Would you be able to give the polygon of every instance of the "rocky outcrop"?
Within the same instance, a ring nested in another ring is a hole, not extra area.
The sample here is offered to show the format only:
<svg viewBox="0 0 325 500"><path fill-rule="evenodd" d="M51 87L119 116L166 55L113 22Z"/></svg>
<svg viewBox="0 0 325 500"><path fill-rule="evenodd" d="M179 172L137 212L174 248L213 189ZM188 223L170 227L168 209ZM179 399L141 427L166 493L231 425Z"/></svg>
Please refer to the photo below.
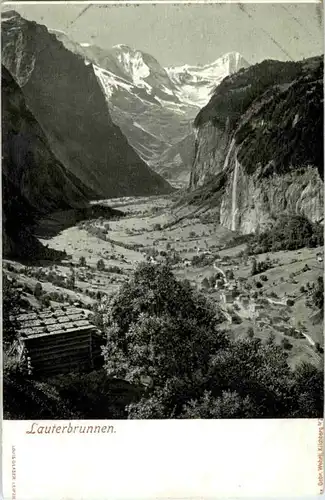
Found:
<svg viewBox="0 0 325 500"><path fill-rule="evenodd" d="M241 232L245 234L253 233L271 227L280 213L292 213L305 215L310 220L314 222L323 220L323 183L316 169L310 166L297 171L292 171L282 175L276 175L266 178L260 177L260 171L248 176L238 161L229 176L224 192L220 198L220 220L221 224L232 230Z"/></svg>
<svg viewBox="0 0 325 500"><path fill-rule="evenodd" d="M89 198L94 197L95 193L80 182L72 173L68 171L54 155L50 147L44 132L30 110L28 111L22 91L6 68L2 66L1 76L2 100L2 175L12 183L24 199L39 213L46 213L52 210L83 206L88 203Z"/></svg>
<svg viewBox="0 0 325 500"><path fill-rule="evenodd" d="M224 162L226 161L228 145L230 154L232 148L229 146L229 134L222 129L215 126L210 121L195 130L195 156L191 172L190 181L190 188L194 189L205 184L207 182L215 175L222 170Z"/></svg>
<svg viewBox="0 0 325 500"><path fill-rule="evenodd" d="M196 152L190 179L190 188L194 190L209 185L212 179L222 173L225 180L218 193L218 216L222 224L230 229L244 233L249 233L264 229L274 222L279 213L303 214L314 222L323 220L323 62L321 57L295 63L283 63L275 61L267 61L226 78L216 90L208 105L202 109L196 119Z"/></svg>
<svg viewBox="0 0 325 500"><path fill-rule="evenodd" d="M130 145L121 131L113 122L92 65L86 64L84 59L68 50L54 35L49 33L46 27L24 19L12 10L2 15L2 62L12 75L21 88L27 105L43 130L53 154L67 170L85 186L99 197L107 197L129 195L147 195L171 192L171 186L144 163Z"/></svg>
<svg viewBox="0 0 325 500"><path fill-rule="evenodd" d="M35 217L53 210L85 206L90 198L96 195L61 164L59 160L53 154L43 131L31 112L27 109L24 97L19 87L6 68L2 67L1 75L2 85L2 158L3 230L3 248L4 254L14 253L15 243L19 241L19 245L26 246L29 239L26 232L28 227L33 223Z"/></svg>

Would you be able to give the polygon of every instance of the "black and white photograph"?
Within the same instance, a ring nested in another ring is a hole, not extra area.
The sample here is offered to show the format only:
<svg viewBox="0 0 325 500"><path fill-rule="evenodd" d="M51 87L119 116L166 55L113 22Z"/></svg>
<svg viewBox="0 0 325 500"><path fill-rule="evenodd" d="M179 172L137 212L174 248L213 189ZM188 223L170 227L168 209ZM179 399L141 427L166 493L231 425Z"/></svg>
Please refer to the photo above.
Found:
<svg viewBox="0 0 325 500"><path fill-rule="evenodd" d="M14 4L2 6L2 45L2 252L3 414L5 420L260 419L314 419L323 417L324 369L323 300L324 242L323 10L321 4L115 4Z"/></svg>

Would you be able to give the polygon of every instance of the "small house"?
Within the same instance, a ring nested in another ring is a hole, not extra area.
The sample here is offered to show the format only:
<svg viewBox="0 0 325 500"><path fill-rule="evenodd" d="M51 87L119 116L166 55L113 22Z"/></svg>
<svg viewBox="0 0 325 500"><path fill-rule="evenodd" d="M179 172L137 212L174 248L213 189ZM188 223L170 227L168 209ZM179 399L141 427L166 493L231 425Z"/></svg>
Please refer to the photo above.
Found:
<svg viewBox="0 0 325 500"><path fill-rule="evenodd" d="M206 277L204 278L203 279L201 283L201 287L205 289L206 289L210 288L210 284L208 278Z"/></svg>
<svg viewBox="0 0 325 500"><path fill-rule="evenodd" d="M21 364L26 367L29 375L36 377L51 376L76 370L88 371L96 368L101 362L101 346L104 342L101 332L89 321L87 313L82 309L71 307L65 307L54 309L44 309L43 311L20 314L14 318L18 325L18 339L21 349Z"/></svg>

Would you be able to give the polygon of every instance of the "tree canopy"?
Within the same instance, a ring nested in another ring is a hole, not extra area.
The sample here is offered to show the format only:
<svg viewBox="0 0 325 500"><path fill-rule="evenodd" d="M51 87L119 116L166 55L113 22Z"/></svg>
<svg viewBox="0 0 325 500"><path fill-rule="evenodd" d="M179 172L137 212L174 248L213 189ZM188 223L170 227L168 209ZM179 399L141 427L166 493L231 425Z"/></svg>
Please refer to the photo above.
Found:
<svg viewBox="0 0 325 500"><path fill-rule="evenodd" d="M186 281L178 281L168 265L143 263L139 266L128 283L123 284L119 292L108 304L103 323L107 333L107 345L103 348L107 377L123 379L140 389L138 399L127 406L128 418L201 418L284 417L295 416L306 417L321 413L319 403L322 399L320 387L322 372L316 368L302 368L297 372L291 369L287 361L287 352L272 339L265 343L255 337L232 341L221 328L222 314L205 296L198 292Z"/></svg>

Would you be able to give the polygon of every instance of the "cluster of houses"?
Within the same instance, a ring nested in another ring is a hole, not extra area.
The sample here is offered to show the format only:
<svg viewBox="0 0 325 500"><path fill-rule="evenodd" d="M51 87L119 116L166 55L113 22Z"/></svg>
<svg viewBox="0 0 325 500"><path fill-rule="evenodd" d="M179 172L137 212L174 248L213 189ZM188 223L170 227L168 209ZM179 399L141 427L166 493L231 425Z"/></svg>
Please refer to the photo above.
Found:
<svg viewBox="0 0 325 500"><path fill-rule="evenodd" d="M237 305L237 307L241 309L241 316L245 316L248 318L255 318L259 315L259 311L264 307L253 297L254 291L243 293L240 286L240 279L235 279L232 270L228 270L224 271L218 267L220 259L215 259L213 266L217 273L214 288L219 294L220 299L224 306L230 306ZM206 278L202 283L202 287L210 287L209 280Z"/></svg>

